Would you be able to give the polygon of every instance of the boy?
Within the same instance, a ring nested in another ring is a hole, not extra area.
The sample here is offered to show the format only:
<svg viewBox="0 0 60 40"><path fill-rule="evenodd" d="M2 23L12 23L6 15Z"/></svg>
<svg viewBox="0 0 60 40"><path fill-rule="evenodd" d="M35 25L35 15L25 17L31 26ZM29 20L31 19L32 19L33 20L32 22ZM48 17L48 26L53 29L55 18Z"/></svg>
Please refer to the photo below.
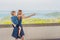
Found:
<svg viewBox="0 0 60 40"><path fill-rule="evenodd" d="M13 11L11 13L12 16L11 19L13 27L16 27L17 23L18 25L17 15L16 17L16 13L17 12Z"/></svg>

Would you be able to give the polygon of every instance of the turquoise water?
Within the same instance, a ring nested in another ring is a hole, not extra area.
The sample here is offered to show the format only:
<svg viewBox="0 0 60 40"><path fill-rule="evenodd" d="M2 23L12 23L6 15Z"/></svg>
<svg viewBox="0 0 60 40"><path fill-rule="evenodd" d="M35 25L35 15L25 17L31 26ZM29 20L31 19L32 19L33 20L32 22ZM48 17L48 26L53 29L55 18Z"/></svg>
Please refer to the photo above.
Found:
<svg viewBox="0 0 60 40"><path fill-rule="evenodd" d="M37 11L32 11L26 12L28 11L23 11L23 13L27 16L31 14L32 13L36 13L36 15L31 17L32 18L54 18L59 16L60 17L59 15L53 16L51 16L52 14L49 16L45 15L48 14L56 12L60 12L60 11L55 11L57 10L53 11L55 10L51 11L53 10L39 10ZM0 11L0 18L3 18L7 16L10 16L10 12L12 11ZM54 15L54 14L53 13L53 15Z"/></svg>

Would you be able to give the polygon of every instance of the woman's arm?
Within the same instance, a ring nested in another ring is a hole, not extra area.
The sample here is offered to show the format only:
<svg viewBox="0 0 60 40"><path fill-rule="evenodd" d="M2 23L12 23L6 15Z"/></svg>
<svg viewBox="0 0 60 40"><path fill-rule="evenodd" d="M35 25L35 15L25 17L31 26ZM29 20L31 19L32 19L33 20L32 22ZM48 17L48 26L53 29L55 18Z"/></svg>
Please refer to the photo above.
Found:
<svg viewBox="0 0 60 40"><path fill-rule="evenodd" d="M30 18L30 17L35 15L35 13L28 16L24 16L26 15L22 14L22 18Z"/></svg>

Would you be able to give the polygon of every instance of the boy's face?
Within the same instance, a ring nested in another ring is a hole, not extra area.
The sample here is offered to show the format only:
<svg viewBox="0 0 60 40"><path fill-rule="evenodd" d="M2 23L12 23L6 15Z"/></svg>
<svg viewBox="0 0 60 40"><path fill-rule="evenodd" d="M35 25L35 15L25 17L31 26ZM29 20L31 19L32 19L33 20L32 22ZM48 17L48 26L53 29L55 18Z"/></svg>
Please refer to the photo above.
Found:
<svg viewBox="0 0 60 40"><path fill-rule="evenodd" d="M16 16L16 12L14 12L13 15Z"/></svg>

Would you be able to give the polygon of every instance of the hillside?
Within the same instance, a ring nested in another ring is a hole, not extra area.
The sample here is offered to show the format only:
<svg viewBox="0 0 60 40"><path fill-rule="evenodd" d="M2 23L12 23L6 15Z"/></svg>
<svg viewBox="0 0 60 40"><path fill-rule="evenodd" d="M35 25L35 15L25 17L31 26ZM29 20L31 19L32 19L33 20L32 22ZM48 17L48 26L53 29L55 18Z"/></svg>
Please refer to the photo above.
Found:
<svg viewBox="0 0 60 40"><path fill-rule="evenodd" d="M53 16L54 18L43 19L39 18L31 18L23 19L22 23L25 24L38 24L51 23L60 23L60 12L52 12L54 13L50 13L44 14L48 17L49 15L49 17ZM12 23L10 17L11 16L5 16L4 18L0 20L0 24L11 24Z"/></svg>
<svg viewBox="0 0 60 40"><path fill-rule="evenodd" d="M54 13L50 13L44 14L47 16L58 17L60 17L60 12L52 12Z"/></svg>

